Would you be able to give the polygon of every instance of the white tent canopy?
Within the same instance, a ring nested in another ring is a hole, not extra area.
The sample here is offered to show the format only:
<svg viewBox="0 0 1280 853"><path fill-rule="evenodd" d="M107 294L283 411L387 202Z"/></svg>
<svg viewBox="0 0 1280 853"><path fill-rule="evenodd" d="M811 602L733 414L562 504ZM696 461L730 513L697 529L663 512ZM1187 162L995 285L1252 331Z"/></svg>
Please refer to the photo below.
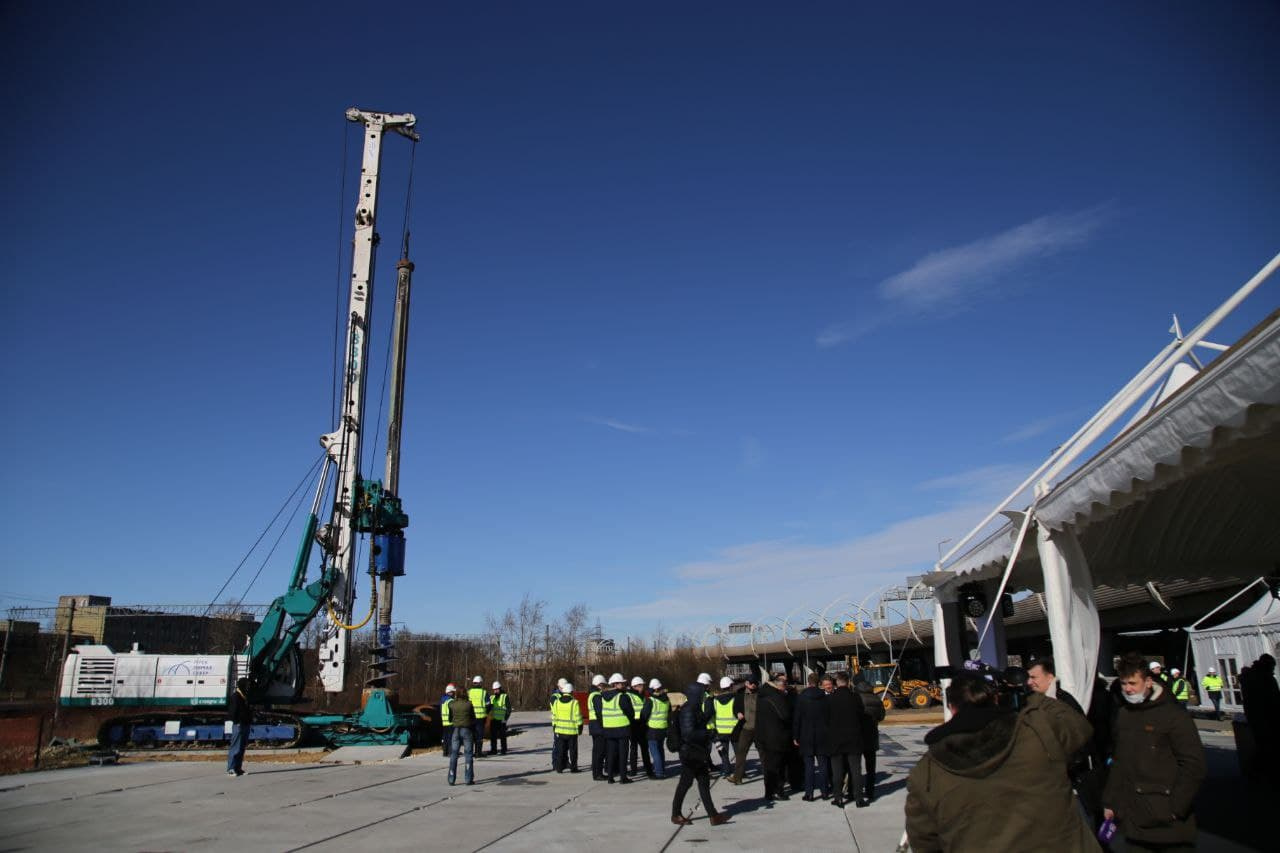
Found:
<svg viewBox="0 0 1280 853"><path fill-rule="evenodd" d="M999 580L999 591L1025 589L1043 592L1060 682L1087 705L1097 668L1100 628L1093 587L1201 578L1249 578L1268 572L1280 550L1280 499L1273 485L1280 480L1280 311L1274 311L1230 349L1206 342L1205 336L1280 267L1279 254L1184 338L1175 319L1176 338L981 522L939 559L933 591L936 601L935 636L948 636L940 629L962 583ZM1164 383L1125 428L1083 464L1069 471L1141 398ZM1227 351L1193 375L1186 368L1196 346ZM1010 522L961 553L1002 512ZM946 643L935 643L935 664L951 663ZM1035 495L1023 512L1010 511L1031 486ZM977 641L982 647L989 621Z"/></svg>
<svg viewBox="0 0 1280 853"><path fill-rule="evenodd" d="M1252 663L1265 653L1275 656L1280 644L1280 602L1267 591L1258 600L1242 613L1227 622L1211 628L1200 629L1188 628L1198 675L1201 679L1210 667L1216 668L1224 683L1222 706L1224 710L1234 712L1243 710L1238 680L1239 671ZM1200 689L1200 708L1213 707Z"/></svg>

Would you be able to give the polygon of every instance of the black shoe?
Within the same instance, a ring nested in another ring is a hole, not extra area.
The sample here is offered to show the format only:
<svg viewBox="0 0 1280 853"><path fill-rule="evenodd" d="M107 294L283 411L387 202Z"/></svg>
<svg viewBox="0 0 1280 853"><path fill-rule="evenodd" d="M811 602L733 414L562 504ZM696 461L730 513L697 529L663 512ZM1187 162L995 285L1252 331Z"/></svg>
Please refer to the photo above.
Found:
<svg viewBox="0 0 1280 853"><path fill-rule="evenodd" d="M633 782L629 777L623 776L620 780L620 784L629 784Z"/></svg>
<svg viewBox="0 0 1280 853"><path fill-rule="evenodd" d="M870 805L870 800L864 798L857 801L856 806L858 808L864 808Z"/></svg>
<svg viewBox="0 0 1280 853"><path fill-rule="evenodd" d="M607 780L608 784L615 784L615 780L614 777L610 776L611 777L607 777Z"/></svg>
<svg viewBox="0 0 1280 853"><path fill-rule="evenodd" d="M655 780L659 778L656 773L650 771L645 774L647 778Z"/></svg>
<svg viewBox="0 0 1280 853"><path fill-rule="evenodd" d="M559 774L564 772L564 768L559 768L554 771Z"/></svg>
<svg viewBox="0 0 1280 853"><path fill-rule="evenodd" d="M593 781L605 781L606 777L602 775L594 774L593 773L592 778Z"/></svg>
<svg viewBox="0 0 1280 853"><path fill-rule="evenodd" d="M781 801L788 801L790 797L785 793L779 793L775 795L775 799Z"/></svg>
<svg viewBox="0 0 1280 853"><path fill-rule="evenodd" d="M572 773L578 773L582 772L580 769L575 767L576 768L571 768L570 771Z"/></svg>
<svg viewBox="0 0 1280 853"><path fill-rule="evenodd" d="M845 800L839 797L835 797L831 802L834 807L841 808L841 809L845 808Z"/></svg>

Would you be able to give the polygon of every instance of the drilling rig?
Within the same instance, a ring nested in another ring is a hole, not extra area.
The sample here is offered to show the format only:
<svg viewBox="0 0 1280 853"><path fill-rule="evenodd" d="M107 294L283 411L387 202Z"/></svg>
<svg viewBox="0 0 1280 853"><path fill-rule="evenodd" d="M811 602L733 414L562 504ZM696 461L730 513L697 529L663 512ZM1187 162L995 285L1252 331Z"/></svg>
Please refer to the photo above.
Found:
<svg viewBox="0 0 1280 853"><path fill-rule="evenodd" d="M201 706L203 719L217 716L211 707L226 703L238 678L248 678L250 700L256 704L288 704L298 701L303 690L299 637L317 617L322 618L318 676L326 692L341 692L345 685L351 632L374 620L375 644L359 712L352 715L314 715L298 718L298 728L275 739L286 745L299 741L305 728L319 732L331 745L407 744L418 715L395 712L395 695L387 687L394 673L391 619L395 578L404 574L406 516L398 496L400 447L412 264L408 259L408 227L397 267L397 295L392 330L391 396L384 481L366 479L360 469L365 425L370 320L373 302L379 177L384 136L391 132L418 142L414 114L347 109L346 120L361 125L363 154L356 204L341 391L334 429L319 438L325 452L322 467L286 592L273 601L242 655L201 655L184 663L136 651L116 654L104 646L78 646L65 662L60 697L61 705L127 706L166 705L165 709L110 721L123 742L133 741L137 732L155 740L157 721L169 723L168 729L192 730L171 725L175 706ZM354 610L358 546L361 536L368 536L369 613L357 622ZM314 545L320 549L318 573L309 583L307 575Z"/></svg>

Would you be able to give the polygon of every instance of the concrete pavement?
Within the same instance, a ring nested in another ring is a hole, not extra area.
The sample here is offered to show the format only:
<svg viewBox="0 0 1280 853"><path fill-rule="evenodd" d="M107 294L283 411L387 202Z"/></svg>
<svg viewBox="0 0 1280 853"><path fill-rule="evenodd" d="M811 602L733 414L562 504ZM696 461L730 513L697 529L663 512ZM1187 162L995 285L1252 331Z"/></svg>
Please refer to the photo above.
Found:
<svg viewBox="0 0 1280 853"><path fill-rule="evenodd" d="M711 828L693 790L684 805L695 824L680 828L668 822L675 777L623 786L591 781L589 772L556 774L550 771L550 728L542 713L516 713L512 722L524 732L511 740L509 755L476 759L476 785L447 785L447 759L435 752L383 764L342 765L249 763L245 777L227 777L220 762L155 762L30 773L0 779L0 830L7 850L193 850L346 851L354 845L384 850L417 850L448 846L455 850L599 849L624 843L629 853L685 849L734 850L772 848L803 842L812 850L893 851L901 833L905 776L919 755L923 726L884 728L878 800L869 808L840 810L825 801L765 804L758 770L740 787L717 781L711 790L717 806L732 815L729 824ZM585 767L589 764L590 740L584 735L580 745Z"/></svg>
<svg viewBox="0 0 1280 853"><path fill-rule="evenodd" d="M902 831L906 776L921 754L928 725L883 726L876 802L866 809L835 809L828 801L766 803L753 752L748 781L739 787L716 781L711 789L716 806L732 816L728 824L711 827L693 789L684 803L694 825L679 828L668 822L676 778L621 786L591 781L589 770L590 739L580 740L583 774L550 772L550 727L541 713L516 713L512 723L524 732L511 738L509 755L476 760L476 785L447 785L447 759L435 752L379 764L299 764L250 762L243 778L226 777L222 761L184 762L162 759L135 764L36 772L0 778L0 834L3 850L111 851L164 850L225 851L346 851L357 847L393 851L449 848L456 851L593 850L624 848L630 853L650 851L791 849L799 844L810 850L894 851ZM1240 779L1230 732L1202 729L1211 772L1198 800L1201 850L1228 853L1261 849L1267 822L1241 819L1266 813L1267 790Z"/></svg>

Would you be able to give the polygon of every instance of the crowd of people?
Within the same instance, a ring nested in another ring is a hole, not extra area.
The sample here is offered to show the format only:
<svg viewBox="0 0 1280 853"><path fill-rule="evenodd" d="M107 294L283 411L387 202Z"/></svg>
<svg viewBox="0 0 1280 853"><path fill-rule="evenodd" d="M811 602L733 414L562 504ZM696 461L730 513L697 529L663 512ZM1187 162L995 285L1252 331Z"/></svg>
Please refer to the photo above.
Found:
<svg viewBox="0 0 1280 853"><path fill-rule="evenodd" d="M1194 851L1198 832L1192 803L1208 771L1203 746L1187 706L1191 688L1180 672L1130 653L1119 659L1115 681L1096 680L1087 710L1059 684L1052 657L1035 659L1028 669L999 672L979 666L955 672L944 697L951 718L925 736L927 751L909 775L905 810L907 837L912 851L1043 849L1077 851L1107 849L1114 835L1123 835L1127 850ZM629 785L635 776L667 778L669 753L679 756L679 779L672 798L671 821L688 825L683 802L695 784L713 826L729 819L712 801L710 783L716 773L733 785L743 783L749 749L757 749L765 799L774 803L800 794L802 801L866 807L875 797L876 756L884 707L868 683L851 683L847 673L813 674L797 691L783 672L762 683L753 675L738 680L701 673L677 704L658 678L595 675L583 704L571 683L560 680L547 706L553 731L552 771L580 773L578 740L586 728L593 780ZM506 752L507 701L498 681L486 692L478 675L466 693L449 684L442 703L450 784L455 784L459 758L464 759L464 783L474 783L473 756L481 754L487 724L490 754ZM1275 767L1280 698L1271 655L1264 655L1240 675L1244 701L1265 767Z"/></svg>
<svg viewBox="0 0 1280 853"><path fill-rule="evenodd" d="M1197 834L1193 801L1207 773L1205 754L1196 726L1174 684L1181 673L1163 671L1133 652L1121 657L1111 686L1099 679L1091 695L1087 717L1078 701L1058 685L1052 658L1037 659L1023 676L1005 677L979 670L957 672L945 696L952 718L926 735L927 753L909 775L906 811L908 840L913 851L1041 849L1072 851L1107 849L1116 834L1123 835L1127 850L1194 851Z"/></svg>
<svg viewBox="0 0 1280 853"><path fill-rule="evenodd" d="M553 734L552 771L580 773L578 740L585 727L590 739L590 768L594 781L629 785L637 775L659 780L668 777L668 754L679 756L679 778L672 801L672 823L687 824L682 803L695 784L714 826L728 819L711 801L710 780L716 771L732 785L744 782L749 750L756 748L768 801L785 801L800 793L804 801L828 800L837 807L869 805L874 798L879 723L884 717L884 706L869 684L851 684L847 674L811 675L803 690L791 688L787 674L777 673L764 685L753 675L738 680L725 675L718 684L705 672L684 689L683 703L677 704L658 678L594 675L586 700L585 719L573 685L561 678L550 698L548 708ZM463 766L463 783L474 784L474 757L482 756L486 727L492 754L506 754L507 695L496 681L487 693L480 676L475 676L466 692L449 683L440 702L444 752L450 757L448 783L456 784L459 761Z"/></svg>
<svg viewBox="0 0 1280 853"><path fill-rule="evenodd" d="M511 709L509 695L499 681L494 681L489 690L485 690L483 678L478 675L473 677L470 688L461 692L454 683L448 683L440 700L443 751L450 758L448 784L455 785L459 758L463 758L465 785L474 785L474 758L484 755L484 741L487 735L490 742L490 755L507 753L508 746L507 725Z"/></svg>

